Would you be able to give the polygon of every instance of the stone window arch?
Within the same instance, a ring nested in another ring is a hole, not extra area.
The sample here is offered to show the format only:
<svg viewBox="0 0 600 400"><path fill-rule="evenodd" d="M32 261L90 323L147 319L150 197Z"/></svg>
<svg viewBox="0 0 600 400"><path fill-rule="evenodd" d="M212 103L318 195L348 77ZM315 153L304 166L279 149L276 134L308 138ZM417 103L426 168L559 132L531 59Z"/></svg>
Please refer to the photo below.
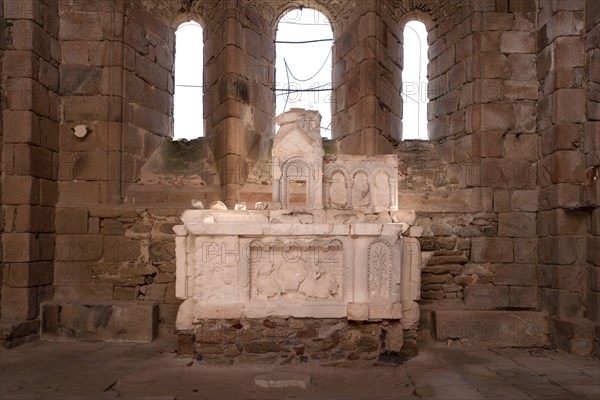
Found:
<svg viewBox="0 0 600 400"><path fill-rule="evenodd" d="M173 101L173 139L192 139L204 136L204 97L203 72L204 68L203 29L199 23L193 20L189 20L178 24L175 33L175 46L174 79L175 83Z"/></svg>
<svg viewBox="0 0 600 400"><path fill-rule="evenodd" d="M322 114L321 135L330 138L332 112L331 107L332 101L333 31L333 24L320 10L298 6L284 10L276 24L275 45L275 78L274 83L276 116L293 108L301 108L317 110Z"/></svg>
<svg viewBox="0 0 600 400"><path fill-rule="evenodd" d="M426 24L419 18L408 18L403 27L403 41L402 86L401 92L402 102L402 140L411 139L428 140L427 124L428 116L427 112L428 102L428 76L427 71L429 62L427 37L428 33Z"/></svg>

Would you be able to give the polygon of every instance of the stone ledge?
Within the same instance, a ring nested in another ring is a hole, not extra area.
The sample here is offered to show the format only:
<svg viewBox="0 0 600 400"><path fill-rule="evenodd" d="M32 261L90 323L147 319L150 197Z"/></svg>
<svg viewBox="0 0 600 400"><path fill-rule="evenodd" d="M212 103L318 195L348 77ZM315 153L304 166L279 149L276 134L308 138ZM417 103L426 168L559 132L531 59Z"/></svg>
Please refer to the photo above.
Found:
<svg viewBox="0 0 600 400"><path fill-rule="evenodd" d="M435 310L433 314L433 324L435 329L434 338L440 341L457 342L466 347L483 347L487 348L500 347L527 347L546 346L550 345L548 330L548 323L547 316L544 312L532 311L485 311L463 310Z"/></svg>
<svg viewBox="0 0 600 400"><path fill-rule="evenodd" d="M41 333L43 339L53 341L91 341L114 342L151 342L156 338L158 323L158 306L154 304L142 304L134 302L117 302L113 303L78 304L68 303L42 303L42 322Z"/></svg>

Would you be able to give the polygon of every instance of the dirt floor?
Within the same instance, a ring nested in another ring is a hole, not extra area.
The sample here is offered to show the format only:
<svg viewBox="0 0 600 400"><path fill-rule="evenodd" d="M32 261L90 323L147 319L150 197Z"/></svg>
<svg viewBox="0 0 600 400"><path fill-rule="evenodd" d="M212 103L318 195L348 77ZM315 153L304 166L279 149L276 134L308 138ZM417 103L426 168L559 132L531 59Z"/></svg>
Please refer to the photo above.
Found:
<svg viewBox="0 0 600 400"><path fill-rule="evenodd" d="M600 399L600 359L583 358L545 349L509 349L481 350L428 346L416 357L398 366L380 366L365 368L322 367L317 365L281 366L256 365L211 366L187 357L177 357L174 339L163 339L150 343L141 344L123 343L52 343L40 341L0 352L0 396L1 400L18 399L294 399L497 399Z"/></svg>

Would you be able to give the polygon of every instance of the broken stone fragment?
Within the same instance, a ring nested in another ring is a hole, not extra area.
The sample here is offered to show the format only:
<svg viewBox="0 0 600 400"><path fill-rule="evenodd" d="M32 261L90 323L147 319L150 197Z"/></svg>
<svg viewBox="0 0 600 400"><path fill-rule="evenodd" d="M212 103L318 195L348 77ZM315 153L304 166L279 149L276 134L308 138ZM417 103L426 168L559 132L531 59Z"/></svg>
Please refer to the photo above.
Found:
<svg viewBox="0 0 600 400"><path fill-rule="evenodd" d="M192 207L195 209L204 209L204 206L202 201L196 199L192 199L191 204L192 202Z"/></svg>
<svg viewBox="0 0 600 400"><path fill-rule="evenodd" d="M255 207L256 210L266 210L268 207L268 203L264 202L256 202Z"/></svg>
<svg viewBox="0 0 600 400"><path fill-rule="evenodd" d="M236 203L234 207L234 210L246 210L246 203L244 202L239 202L241 203Z"/></svg>
<svg viewBox="0 0 600 400"><path fill-rule="evenodd" d="M227 210L227 206L221 201L213 201L215 202L211 203L210 208L212 210Z"/></svg>
<svg viewBox="0 0 600 400"><path fill-rule="evenodd" d="M392 218L392 222L398 223L403 222L409 224L407 225L412 225L416 219L416 215L414 211L410 210L403 210L399 211L394 211L390 213Z"/></svg>

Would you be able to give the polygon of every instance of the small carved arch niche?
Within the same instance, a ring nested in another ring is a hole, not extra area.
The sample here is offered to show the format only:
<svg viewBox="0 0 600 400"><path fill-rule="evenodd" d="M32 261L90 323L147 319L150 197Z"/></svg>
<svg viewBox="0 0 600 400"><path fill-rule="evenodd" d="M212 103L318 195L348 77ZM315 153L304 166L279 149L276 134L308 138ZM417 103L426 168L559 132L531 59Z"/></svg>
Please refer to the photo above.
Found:
<svg viewBox="0 0 600 400"><path fill-rule="evenodd" d="M284 164L282 174L282 204L284 208L306 209L312 207L309 194L315 179L311 179L311 172L310 167L305 161L298 159L292 159Z"/></svg>

